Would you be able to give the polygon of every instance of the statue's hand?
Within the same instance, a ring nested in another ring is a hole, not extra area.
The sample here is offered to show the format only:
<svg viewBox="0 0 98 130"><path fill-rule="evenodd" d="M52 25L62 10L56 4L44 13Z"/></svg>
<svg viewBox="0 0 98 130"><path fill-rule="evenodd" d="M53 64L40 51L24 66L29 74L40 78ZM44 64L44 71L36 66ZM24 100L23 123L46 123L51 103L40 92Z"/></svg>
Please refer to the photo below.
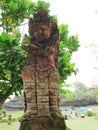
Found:
<svg viewBox="0 0 98 130"><path fill-rule="evenodd" d="M36 45L32 44L30 37L31 36L25 36L22 41L22 46L31 46L35 48L38 47Z"/></svg>

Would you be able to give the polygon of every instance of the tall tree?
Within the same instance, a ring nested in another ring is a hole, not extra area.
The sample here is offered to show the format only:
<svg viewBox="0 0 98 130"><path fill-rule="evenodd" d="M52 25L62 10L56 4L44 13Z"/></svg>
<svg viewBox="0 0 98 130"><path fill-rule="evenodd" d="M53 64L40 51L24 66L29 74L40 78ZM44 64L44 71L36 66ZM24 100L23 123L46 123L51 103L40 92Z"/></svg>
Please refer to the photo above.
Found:
<svg viewBox="0 0 98 130"><path fill-rule="evenodd" d="M68 29L68 25L61 24L59 27L60 35L60 40L59 55L59 64L60 78L60 82L61 86L63 82L64 84L64 80L66 80L68 76L69 76L73 73L76 74L77 72L77 70L75 68L75 64L73 63L71 63L71 59L73 52L77 51L79 47L78 35L70 36L68 36L69 32Z"/></svg>
<svg viewBox="0 0 98 130"><path fill-rule="evenodd" d="M93 91L89 91L89 90L85 84L81 82L76 82L74 83L75 93L75 100L85 100L94 99L94 92Z"/></svg>
<svg viewBox="0 0 98 130"><path fill-rule="evenodd" d="M18 32L17 27L21 25L25 18L28 18L33 11L34 3L30 2L32 1L24 0L10 0L12 1L4 0L0 0L0 17L1 15L0 22L0 28L2 31L1 35L0 36L0 107L9 96L11 94L14 92L17 94L17 91L21 92L22 86L22 81L20 75L22 67L25 61L25 53L23 53L23 51L20 46L21 35L19 31ZM22 61L24 62L21 62Z"/></svg>
<svg viewBox="0 0 98 130"><path fill-rule="evenodd" d="M45 3L44 1L39 1L36 3L33 2L29 0L10 0L12 1L4 0L0 0L0 16L1 14L0 23L0 28L2 31L2 33L0 35L0 104L2 105L4 102L9 96L11 94L14 92L16 94L21 93L21 91L23 88L21 77L21 71L25 63L27 55L27 53L23 51L21 47L20 46L21 40L21 36L20 31L16 28L20 26L21 26L24 20L30 18L30 14L31 16L37 8L42 7L43 7L49 11L49 3ZM72 73L76 73L76 71L74 67L74 63L72 63L70 62L73 52L78 50L79 45L78 36L68 36L68 25L63 25L63 24L59 26L60 35L59 60L60 81L60 84L62 84L67 78ZM56 20L58 20L53 16L54 22Z"/></svg>

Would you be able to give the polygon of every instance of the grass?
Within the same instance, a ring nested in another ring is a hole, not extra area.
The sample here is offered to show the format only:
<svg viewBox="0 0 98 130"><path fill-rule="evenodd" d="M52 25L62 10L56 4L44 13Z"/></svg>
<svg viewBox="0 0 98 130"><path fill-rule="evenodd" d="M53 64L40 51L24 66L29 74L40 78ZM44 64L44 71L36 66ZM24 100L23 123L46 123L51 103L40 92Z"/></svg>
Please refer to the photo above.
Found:
<svg viewBox="0 0 98 130"><path fill-rule="evenodd" d="M12 123L11 125L9 125L6 123L0 123L0 130L19 130L19 123L17 122Z"/></svg>
<svg viewBox="0 0 98 130"><path fill-rule="evenodd" d="M98 130L98 119L95 119L92 117L87 118L89 117L85 118L81 118L73 119L66 120L66 123L67 127L71 128L71 130ZM11 125L9 125L6 123L0 123L0 130L19 130L19 122L14 122L13 124L13 121Z"/></svg>
<svg viewBox="0 0 98 130"><path fill-rule="evenodd" d="M98 130L98 119L92 118L94 117L88 117L90 118L86 117L88 118L78 118L73 120L73 119L68 120L66 121L66 125L72 130Z"/></svg>

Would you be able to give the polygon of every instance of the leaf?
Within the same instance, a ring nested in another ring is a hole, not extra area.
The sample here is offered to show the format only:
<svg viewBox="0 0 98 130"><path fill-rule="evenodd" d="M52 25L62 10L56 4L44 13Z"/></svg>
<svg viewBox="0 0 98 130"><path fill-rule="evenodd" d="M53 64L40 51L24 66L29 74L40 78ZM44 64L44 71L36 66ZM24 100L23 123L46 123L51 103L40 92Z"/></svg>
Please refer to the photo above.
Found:
<svg viewBox="0 0 98 130"><path fill-rule="evenodd" d="M72 65L71 63L69 67L71 70L74 69L74 63Z"/></svg>
<svg viewBox="0 0 98 130"><path fill-rule="evenodd" d="M0 39L3 43L4 42L10 39L9 34L5 32L2 32L1 37L0 35Z"/></svg>

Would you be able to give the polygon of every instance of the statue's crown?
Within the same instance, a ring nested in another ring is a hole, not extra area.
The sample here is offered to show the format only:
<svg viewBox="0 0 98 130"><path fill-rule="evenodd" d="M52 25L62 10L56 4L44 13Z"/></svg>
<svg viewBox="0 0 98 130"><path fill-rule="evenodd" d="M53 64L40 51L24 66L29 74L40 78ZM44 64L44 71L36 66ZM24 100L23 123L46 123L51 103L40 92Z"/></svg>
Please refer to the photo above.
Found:
<svg viewBox="0 0 98 130"><path fill-rule="evenodd" d="M49 23L51 18L50 17L47 10L46 10L42 8L39 9L34 13L33 18L35 22L48 22Z"/></svg>

